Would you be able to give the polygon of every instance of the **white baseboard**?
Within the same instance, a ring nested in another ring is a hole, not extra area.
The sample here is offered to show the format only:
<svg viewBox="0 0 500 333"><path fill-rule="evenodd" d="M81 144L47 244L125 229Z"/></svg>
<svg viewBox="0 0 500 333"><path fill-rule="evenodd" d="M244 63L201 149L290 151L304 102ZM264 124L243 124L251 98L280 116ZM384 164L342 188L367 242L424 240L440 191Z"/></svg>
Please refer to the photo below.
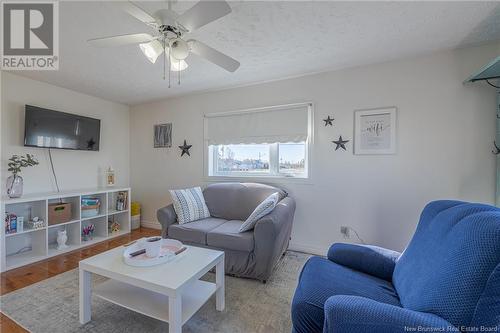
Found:
<svg viewBox="0 0 500 333"><path fill-rule="evenodd" d="M325 256L327 252L328 249L325 249L314 247L307 245L290 242L289 246L289 250L301 252L323 256Z"/></svg>
<svg viewBox="0 0 500 333"><path fill-rule="evenodd" d="M153 229L157 229L161 230L161 226L158 222L152 221L146 221L142 220L141 222L141 226L144 227Z"/></svg>

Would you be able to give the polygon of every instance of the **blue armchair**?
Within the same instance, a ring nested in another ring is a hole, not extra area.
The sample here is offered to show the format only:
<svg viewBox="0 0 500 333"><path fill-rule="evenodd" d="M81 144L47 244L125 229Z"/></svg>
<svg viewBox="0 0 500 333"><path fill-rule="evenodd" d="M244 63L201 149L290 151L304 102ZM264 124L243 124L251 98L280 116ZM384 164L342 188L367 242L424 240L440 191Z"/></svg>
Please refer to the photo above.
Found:
<svg viewBox="0 0 500 333"><path fill-rule="evenodd" d="M316 332L331 333L394 333L415 331L440 332L484 330L500 331L500 209L492 206L454 201L435 201L427 205L423 211L416 231L404 254L374 246L343 244L333 244L328 252L327 258L311 257L302 270L293 300L291 313L294 333L312 333Z"/></svg>

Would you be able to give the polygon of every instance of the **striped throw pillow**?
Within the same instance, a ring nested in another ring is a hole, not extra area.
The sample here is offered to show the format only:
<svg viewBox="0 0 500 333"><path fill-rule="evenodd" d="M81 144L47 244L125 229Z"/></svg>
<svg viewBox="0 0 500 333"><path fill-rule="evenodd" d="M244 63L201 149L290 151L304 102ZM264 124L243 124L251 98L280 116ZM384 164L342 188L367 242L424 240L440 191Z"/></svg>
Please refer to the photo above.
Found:
<svg viewBox="0 0 500 333"><path fill-rule="evenodd" d="M176 212L179 224L183 224L201 219L210 217L210 213L207 206L202 192L200 187L193 188L176 190L171 190L169 191L171 195L175 212Z"/></svg>
<svg viewBox="0 0 500 333"><path fill-rule="evenodd" d="M272 212L280 199L280 194L277 192L275 192L262 201L254 210L247 219L240 227L239 232L245 232L254 229L256 222L266 215Z"/></svg>

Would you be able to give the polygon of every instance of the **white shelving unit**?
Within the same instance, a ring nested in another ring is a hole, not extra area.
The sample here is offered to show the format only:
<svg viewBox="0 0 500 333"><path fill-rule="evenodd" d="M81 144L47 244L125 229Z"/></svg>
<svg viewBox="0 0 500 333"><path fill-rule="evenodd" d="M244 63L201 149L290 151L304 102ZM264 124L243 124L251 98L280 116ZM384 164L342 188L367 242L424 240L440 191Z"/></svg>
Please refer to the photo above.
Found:
<svg viewBox="0 0 500 333"><path fill-rule="evenodd" d="M5 218L2 219L2 225L0 232L0 271L2 272L85 247L112 238L130 233L131 228L130 203L130 188L116 188L110 187L66 192L25 195L21 198L12 199L8 198L2 198L0 210L3 213L13 213L24 218L24 231L10 234L5 234ZM69 222L51 225L48 219L48 204L58 202L68 202L72 204L72 218ZM81 218L81 197L99 197L101 201L101 207L98 215L90 218ZM68 241L67 242L68 248L61 250L57 250L56 246L57 230L67 230ZM128 192L127 198L126 209L120 211L116 210L116 201L118 192ZM93 239L84 241L82 237L82 228L89 224L95 224L95 230ZM44 221L44 227L32 230L26 228L28 220L36 216ZM112 234L108 229L108 221L120 223L120 230Z"/></svg>

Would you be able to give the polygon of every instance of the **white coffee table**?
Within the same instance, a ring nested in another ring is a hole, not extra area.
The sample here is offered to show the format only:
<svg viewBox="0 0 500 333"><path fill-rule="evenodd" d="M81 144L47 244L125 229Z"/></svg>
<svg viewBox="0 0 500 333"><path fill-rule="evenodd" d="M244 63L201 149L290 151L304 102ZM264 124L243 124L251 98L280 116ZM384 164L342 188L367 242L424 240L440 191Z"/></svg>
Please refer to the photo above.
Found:
<svg viewBox="0 0 500 333"><path fill-rule="evenodd" d="M80 323L85 324L91 320L91 298L92 294L103 299L129 309L162 321L169 322L169 333L181 333L182 325L189 320L214 293L216 294L216 309L221 312L225 307L224 284L224 252L196 247L188 246L186 250L175 257L171 262L151 267L132 267L123 263L122 254L124 247L122 246L84 260L79 262L80 314ZM216 268L216 283L198 280L214 267ZM92 273L109 278L110 279L92 288Z"/></svg>

